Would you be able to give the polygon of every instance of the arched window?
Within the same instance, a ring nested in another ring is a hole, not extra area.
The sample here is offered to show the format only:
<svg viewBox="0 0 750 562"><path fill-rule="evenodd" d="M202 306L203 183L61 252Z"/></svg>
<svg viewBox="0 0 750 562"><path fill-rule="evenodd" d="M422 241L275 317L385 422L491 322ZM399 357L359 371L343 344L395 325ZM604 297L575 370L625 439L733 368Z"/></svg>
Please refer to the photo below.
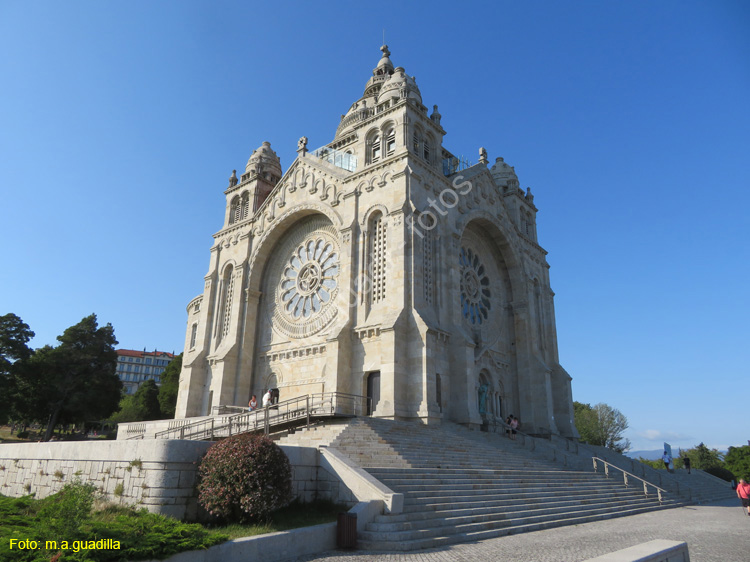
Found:
<svg viewBox="0 0 750 562"><path fill-rule="evenodd" d="M376 162L380 160L381 156L381 138L379 134L373 136L371 143L371 162Z"/></svg>
<svg viewBox="0 0 750 562"><path fill-rule="evenodd" d="M197 336L197 331L198 327L197 323L194 323L191 328L191 332L189 349L194 349L196 344Z"/></svg>
<svg viewBox="0 0 750 562"><path fill-rule="evenodd" d="M234 281L233 268L230 264L225 271L221 288L221 310L217 342L219 342L229 333L234 289Z"/></svg>
<svg viewBox="0 0 750 562"><path fill-rule="evenodd" d="M368 266L370 303L373 304L385 300L386 282L386 261L387 257L386 238L386 226L382 212L376 212L369 221Z"/></svg>
<svg viewBox="0 0 750 562"><path fill-rule="evenodd" d="M230 207L229 224L233 224L236 222L238 222L241 211L240 197L235 196L231 201Z"/></svg>
<svg viewBox="0 0 750 562"><path fill-rule="evenodd" d="M395 153L396 145L396 138L395 131L392 127L391 129L387 130L384 136L385 142L385 153L386 157L393 155Z"/></svg>
<svg viewBox="0 0 750 562"><path fill-rule="evenodd" d="M432 148L434 144L432 137L429 136L424 139L423 150L423 157L428 163L431 162L432 152Z"/></svg>
<svg viewBox="0 0 750 562"><path fill-rule="evenodd" d="M414 127L414 133L411 139L412 149L417 156L421 156L423 154L420 150L424 141L422 137L422 130L418 127Z"/></svg>
<svg viewBox="0 0 750 562"><path fill-rule="evenodd" d="M246 191L242 193L240 206L241 208L239 220L243 220L247 218L249 213L249 192Z"/></svg>

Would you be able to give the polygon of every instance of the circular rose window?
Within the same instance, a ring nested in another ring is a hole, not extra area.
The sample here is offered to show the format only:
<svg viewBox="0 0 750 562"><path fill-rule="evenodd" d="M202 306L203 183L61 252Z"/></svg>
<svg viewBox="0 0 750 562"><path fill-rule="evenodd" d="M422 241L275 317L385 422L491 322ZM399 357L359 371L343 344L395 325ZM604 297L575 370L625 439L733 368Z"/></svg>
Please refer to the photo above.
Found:
<svg viewBox="0 0 750 562"><path fill-rule="evenodd" d="M488 319L491 306L490 280L480 258L473 250L462 247L459 256L461 305L462 315L472 324L481 324Z"/></svg>
<svg viewBox="0 0 750 562"><path fill-rule="evenodd" d="M294 321L311 318L320 312L331 300L337 285L337 278L339 267L339 257L334 247L333 243L321 237L315 237L307 240L297 248L288 260L283 272L280 287L280 302L283 313L290 319Z"/></svg>
<svg viewBox="0 0 750 562"><path fill-rule="evenodd" d="M340 252L338 242L338 231L319 217L301 222L292 228L273 250L264 284L264 291L270 297L266 302L267 311L273 327L278 333L294 338L305 338L325 328L337 315L336 297L339 289Z"/></svg>

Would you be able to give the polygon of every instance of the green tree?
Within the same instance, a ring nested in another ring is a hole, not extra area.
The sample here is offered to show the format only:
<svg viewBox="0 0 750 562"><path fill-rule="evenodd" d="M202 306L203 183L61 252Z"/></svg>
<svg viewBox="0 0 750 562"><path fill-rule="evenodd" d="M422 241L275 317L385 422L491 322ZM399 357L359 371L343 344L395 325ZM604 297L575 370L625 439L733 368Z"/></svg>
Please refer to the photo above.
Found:
<svg viewBox="0 0 750 562"><path fill-rule="evenodd" d="M638 460L640 462L655 469L664 469L664 464L661 459L657 460L652 460L646 459L642 457L639 457Z"/></svg>
<svg viewBox="0 0 750 562"><path fill-rule="evenodd" d="M684 463L683 458L688 457L691 462L691 468L702 470L719 467L723 467L723 459L721 453L716 449L710 449L701 442L700 444L695 447L685 450L680 449L679 454L675 459L675 468L684 468Z"/></svg>
<svg viewBox="0 0 750 562"><path fill-rule="evenodd" d="M148 380L142 383L134 395L133 399L136 406L143 414L143 421L161 419L161 414L160 407L158 398L159 390L154 380Z"/></svg>
<svg viewBox="0 0 750 562"><path fill-rule="evenodd" d="M750 480L750 445L746 446L734 447L730 446L727 453L724 458L724 467L731 471L739 478L745 478L746 480Z"/></svg>
<svg viewBox="0 0 750 562"><path fill-rule="evenodd" d="M118 410L108 420L115 423L126 423L131 422L144 421L144 414L135 402L134 399L134 395L123 395L119 403Z"/></svg>
<svg viewBox="0 0 750 562"><path fill-rule="evenodd" d="M627 418L618 410L604 403L599 403L592 407L588 404L574 402L574 420L582 441L588 444L607 447L617 452L622 453L630 449L630 441L622 436L628 426Z"/></svg>
<svg viewBox="0 0 750 562"><path fill-rule="evenodd" d="M161 376L161 384L158 397L161 413L164 418L174 418L179 384L179 379L182 366L182 362L183 354L181 353L172 359Z"/></svg>
<svg viewBox="0 0 750 562"><path fill-rule="evenodd" d="M12 411L14 402L13 398L16 393L15 374L23 360L27 360L33 353L27 344L35 334L17 315L11 313L0 316L0 423L5 423Z"/></svg>
<svg viewBox="0 0 750 562"><path fill-rule="evenodd" d="M28 419L35 419L47 424L44 440L49 440L57 423L71 423L106 418L118 407L122 385L115 372L117 357L114 347L117 343L113 327L109 324L100 328L97 323L96 314L84 318L77 324L68 328L57 338L60 343L57 347L46 346L40 349L25 362L16 380L18 384L18 403Z"/></svg>
<svg viewBox="0 0 750 562"><path fill-rule="evenodd" d="M117 423L123 423L161 419L163 416L161 412L158 398L159 396L159 389L153 380L148 380L139 386L138 390L132 395L126 395L121 398L119 405L119 409L114 415L110 417L110 421Z"/></svg>

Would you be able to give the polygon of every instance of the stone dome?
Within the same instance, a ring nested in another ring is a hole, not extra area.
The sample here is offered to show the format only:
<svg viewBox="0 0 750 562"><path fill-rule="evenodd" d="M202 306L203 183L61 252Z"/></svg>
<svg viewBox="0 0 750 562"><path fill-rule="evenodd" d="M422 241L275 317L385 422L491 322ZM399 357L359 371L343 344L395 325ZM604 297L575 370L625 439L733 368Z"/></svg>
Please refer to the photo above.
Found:
<svg viewBox="0 0 750 562"><path fill-rule="evenodd" d="M378 97L383 98L388 97L389 94L400 94L402 91L405 92L407 98L415 99L422 104L422 97L414 77L407 75L403 67L397 67L394 72L385 82L381 88Z"/></svg>
<svg viewBox="0 0 750 562"><path fill-rule="evenodd" d="M511 187L518 186L518 178L513 167L507 164L502 157L497 157L494 165L489 169L497 185L503 187Z"/></svg>
<svg viewBox="0 0 750 562"><path fill-rule="evenodd" d="M254 170L261 174L266 173L270 173L278 178L282 177L282 172L279 158L271 148L270 142L264 141L261 146L252 153L247 163L245 170L246 174Z"/></svg>

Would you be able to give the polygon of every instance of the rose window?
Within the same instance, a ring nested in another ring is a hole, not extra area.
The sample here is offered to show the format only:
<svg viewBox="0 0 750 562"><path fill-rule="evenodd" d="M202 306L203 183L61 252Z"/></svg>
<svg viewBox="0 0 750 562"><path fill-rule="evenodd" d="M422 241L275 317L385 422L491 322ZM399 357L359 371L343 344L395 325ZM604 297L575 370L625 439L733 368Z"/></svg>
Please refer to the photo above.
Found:
<svg viewBox="0 0 750 562"><path fill-rule="evenodd" d="M490 280L486 270L478 255L471 249L462 248L459 255L460 275L461 309L464 317L473 324L481 324L488 319L491 302Z"/></svg>
<svg viewBox="0 0 750 562"><path fill-rule="evenodd" d="M321 237L313 237L298 246L284 268L279 288L280 306L286 316L295 321L306 320L318 314L333 298L337 285L336 279L339 269L339 256L331 242Z"/></svg>

